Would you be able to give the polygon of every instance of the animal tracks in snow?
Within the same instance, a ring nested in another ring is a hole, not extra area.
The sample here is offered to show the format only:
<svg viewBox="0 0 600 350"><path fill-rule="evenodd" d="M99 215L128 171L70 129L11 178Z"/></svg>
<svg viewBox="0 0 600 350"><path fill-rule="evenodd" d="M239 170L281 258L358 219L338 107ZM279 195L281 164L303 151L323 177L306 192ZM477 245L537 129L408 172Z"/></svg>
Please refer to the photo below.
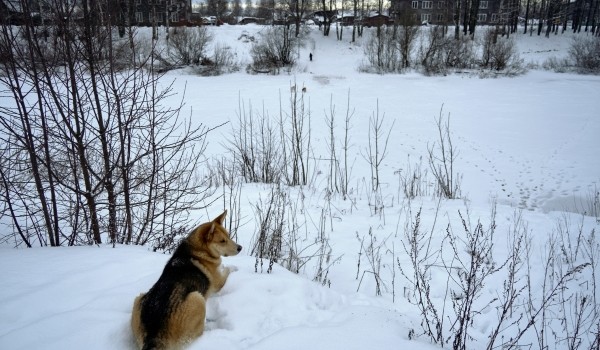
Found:
<svg viewBox="0 0 600 350"><path fill-rule="evenodd" d="M331 80L341 80L345 79L344 77L340 76L335 76L317 75L313 75L313 80L314 80L323 85L327 85L330 84Z"/></svg>
<svg viewBox="0 0 600 350"><path fill-rule="evenodd" d="M464 163L458 166L458 171L464 175L463 181L476 181L481 184L481 191L487 191L485 195L496 197L500 203L510 204L524 210L541 210L545 211L568 209L564 202L566 198L578 197L582 190L581 186L572 186L573 178L577 176L575 164L563 165L565 160L560 158L562 153L562 144L550 152L550 156L546 158L538 156L533 152L529 153L525 150L512 150L496 149L497 145L482 145L462 137L458 137ZM560 203L564 207L555 207Z"/></svg>

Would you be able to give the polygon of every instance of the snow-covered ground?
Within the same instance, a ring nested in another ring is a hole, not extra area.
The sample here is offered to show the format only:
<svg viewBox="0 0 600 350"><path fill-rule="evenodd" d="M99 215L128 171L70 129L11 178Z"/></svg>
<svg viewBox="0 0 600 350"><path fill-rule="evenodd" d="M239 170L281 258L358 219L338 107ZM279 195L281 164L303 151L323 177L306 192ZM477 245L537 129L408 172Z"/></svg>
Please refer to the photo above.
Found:
<svg viewBox="0 0 600 350"><path fill-rule="evenodd" d="M435 242L441 242L448 224L459 234L461 227L458 211L468 213L472 224L489 221L492 198L497 199L495 257L499 263L507 253L507 235L520 212L533 241L531 279L536 287L543 282L542 266L547 238L560 230L559 222L575 233L580 227L585 237L600 229L598 218L581 216L600 187L600 77L532 70L518 77L481 79L475 75L458 74L428 78L417 73L398 75L363 74L357 71L363 57L361 43L349 44L350 32L344 32L344 41L336 41L335 34L325 39L314 27L305 47L299 49L298 67L292 73L277 75L250 75L242 71L217 77L192 76L185 69L168 73L165 80L175 79L175 91L186 89L185 104L194 122L214 126L228 121L232 123L209 133L207 156L228 156L224 145L237 121L236 113L240 102L278 116L281 100L285 109L291 85L306 87L305 100L310 108L314 159L328 158L326 117L334 104L336 112L336 131L341 138L343 120L348 102L353 113L351 121L351 199L326 200L326 164L313 163L321 170L310 187L290 190L291 196L304 199L307 236L302 244L313 242L322 209L327 208L326 228L334 264L330 266L327 287L311 280L315 275L310 265L297 276L277 265L272 273L255 273L255 259L247 255L256 230L252 206L269 188L258 183L242 187L241 213L243 225L238 232L238 240L246 249L237 257L224 259L225 264L237 267L222 291L208 301L207 331L189 349L350 349L435 348L422 333L418 310L408 302L409 285L396 266L409 263L403 247L405 226L421 206L423 232L434 230ZM0 248L0 349L134 349L129 327L130 310L134 297L152 287L169 255L151 252L148 247L106 246L19 250ZM435 118L443 107L443 116L450 115L453 142L459 153L456 168L461 175L461 200L444 200L437 211L437 200L430 195L416 198L409 204L398 185L399 175L422 158L423 169L427 169L427 148L437 140ZM369 140L369 117L378 111L391 135L381 170L384 210L374 215L369 187L370 171L364 157ZM516 34L519 56L526 61L541 64L549 57L565 57L571 37L567 34L549 38ZM216 41L229 44L243 68L247 63L250 44L239 39L242 31L254 36L265 27L251 25L213 28ZM483 306L470 331L474 339L469 348L482 348L498 316L495 309ZM367 244L371 230L381 258L381 296L376 296L376 284L360 240ZM483 305L501 294L504 274L492 277L481 292ZM586 270L572 286L586 291L600 282ZM432 275L434 300L444 300L446 279ZM199 216L199 222L216 215L223 209L221 200ZM551 348L567 348L557 326L558 335L547 335ZM523 344L538 344L532 333L524 338Z"/></svg>
<svg viewBox="0 0 600 350"><path fill-rule="evenodd" d="M2 304L1 308L2 320L0 343L2 349L130 349L135 347L129 323L132 298L153 284L169 256L149 253L146 249L137 247L120 247L116 249L105 247L80 247L71 249L35 249L26 251L2 250ZM227 259L226 263L240 268L231 277L222 291L208 301L206 333L189 348L251 349L360 348L367 344L383 349L391 344L411 346L405 338L407 320L384 301L357 294L343 294L321 286L279 267L270 274L254 274L254 258L241 256Z"/></svg>

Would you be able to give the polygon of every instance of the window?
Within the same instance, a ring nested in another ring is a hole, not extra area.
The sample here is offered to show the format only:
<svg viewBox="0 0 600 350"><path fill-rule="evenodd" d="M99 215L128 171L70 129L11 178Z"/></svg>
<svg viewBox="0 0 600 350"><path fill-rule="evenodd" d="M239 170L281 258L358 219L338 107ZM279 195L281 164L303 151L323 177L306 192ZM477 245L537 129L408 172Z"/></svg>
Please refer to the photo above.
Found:
<svg viewBox="0 0 600 350"><path fill-rule="evenodd" d="M179 13L177 12L173 12L171 15L171 22L179 22Z"/></svg>
<svg viewBox="0 0 600 350"><path fill-rule="evenodd" d="M487 20L487 14L483 13L483 14L481 13L477 15L477 21L480 22L486 22Z"/></svg>
<svg viewBox="0 0 600 350"><path fill-rule="evenodd" d="M440 22L444 22L444 14L437 14L437 21Z"/></svg>
<svg viewBox="0 0 600 350"><path fill-rule="evenodd" d="M447 6L446 5L445 1L438 1L438 9L443 9Z"/></svg>
<svg viewBox="0 0 600 350"><path fill-rule="evenodd" d="M479 8L482 9L487 9L488 7L488 1L480 1L480 3Z"/></svg>
<svg viewBox="0 0 600 350"><path fill-rule="evenodd" d="M159 12L158 11L155 15L154 20L155 23L162 23L163 21L164 16L163 13Z"/></svg>
<svg viewBox="0 0 600 350"><path fill-rule="evenodd" d="M432 9L433 5L433 1L423 1L422 4L422 8L425 9Z"/></svg>
<svg viewBox="0 0 600 350"><path fill-rule="evenodd" d="M142 12L136 12L136 21L137 23L141 23L144 22L144 16Z"/></svg>
<svg viewBox="0 0 600 350"><path fill-rule="evenodd" d="M491 22L497 22L498 20L498 15L499 14L495 13L491 15Z"/></svg>
<svg viewBox="0 0 600 350"><path fill-rule="evenodd" d="M431 18L431 14L421 14L421 21L422 23L429 22L430 22Z"/></svg>
<svg viewBox="0 0 600 350"><path fill-rule="evenodd" d="M418 9L418 1L412 1L412 8L414 9Z"/></svg>

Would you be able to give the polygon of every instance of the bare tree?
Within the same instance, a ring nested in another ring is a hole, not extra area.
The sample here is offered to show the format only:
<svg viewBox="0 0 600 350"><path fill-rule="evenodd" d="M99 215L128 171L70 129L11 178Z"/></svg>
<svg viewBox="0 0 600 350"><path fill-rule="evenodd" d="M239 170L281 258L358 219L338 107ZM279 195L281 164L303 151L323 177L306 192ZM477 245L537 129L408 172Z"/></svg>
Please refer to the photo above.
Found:
<svg viewBox="0 0 600 350"><path fill-rule="evenodd" d="M273 0L259 0L257 4L256 15L259 18L272 21L275 11L275 1Z"/></svg>
<svg viewBox="0 0 600 350"><path fill-rule="evenodd" d="M126 27L124 38L117 38L116 27L109 16L92 16L111 4L104 2L81 2L83 18L75 21L74 3L65 1L50 9L55 18L43 32L31 21L21 26L1 25L0 44L6 59L1 63L0 86L10 93L15 103L2 108L0 119L0 146L2 154L19 162L1 162L2 202L7 209L16 230L2 239L15 237L16 243L50 245L100 244L106 240L113 243L149 243L186 222L185 212L195 206L208 193L193 169L202 159L207 128L194 126L180 115L181 107L167 108L160 103L172 93L170 86L161 91L157 86L159 78L153 67L154 53L138 51L134 30Z"/></svg>
<svg viewBox="0 0 600 350"><path fill-rule="evenodd" d="M207 11L208 15L216 16L218 20L222 19L227 11L227 10L229 6L229 1L227 0L208 0L207 3Z"/></svg>
<svg viewBox="0 0 600 350"><path fill-rule="evenodd" d="M297 38L300 34L300 29L302 21L307 12L311 7L311 0L284 0L284 5L286 9L290 14L295 26L295 35Z"/></svg>
<svg viewBox="0 0 600 350"><path fill-rule="evenodd" d="M247 17L251 17L255 16L255 11L254 2L251 0L245 0L245 5L243 15Z"/></svg>
<svg viewBox="0 0 600 350"><path fill-rule="evenodd" d="M333 15L333 10L334 4L333 0L321 0L321 11L323 15L323 19L322 23L323 29L323 35L325 36L329 36L330 29Z"/></svg>
<svg viewBox="0 0 600 350"><path fill-rule="evenodd" d="M241 5L241 0L233 0L232 3L232 16L237 17L238 17L242 16L243 12L242 3Z"/></svg>
<svg viewBox="0 0 600 350"><path fill-rule="evenodd" d="M400 23L398 36L400 53L401 55L401 64L402 68L407 68L411 66L411 57L415 42L419 32L419 27L415 25L414 21L410 12L400 18Z"/></svg>

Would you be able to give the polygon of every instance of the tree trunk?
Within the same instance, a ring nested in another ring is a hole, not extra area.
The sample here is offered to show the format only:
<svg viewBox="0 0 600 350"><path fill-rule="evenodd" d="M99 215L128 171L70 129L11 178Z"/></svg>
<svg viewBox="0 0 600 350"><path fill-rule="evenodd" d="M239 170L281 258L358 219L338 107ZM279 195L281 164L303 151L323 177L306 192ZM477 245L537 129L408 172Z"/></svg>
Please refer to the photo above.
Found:
<svg viewBox="0 0 600 350"><path fill-rule="evenodd" d="M523 34L527 34L528 26L529 17L530 5L530 0L527 0L526 6L525 19L524 31Z"/></svg>
<svg viewBox="0 0 600 350"><path fill-rule="evenodd" d="M468 32L469 21L470 7L469 9L470 1L468 0L462 0L463 5L464 3L463 16L463 35L465 35L466 36Z"/></svg>
<svg viewBox="0 0 600 350"><path fill-rule="evenodd" d="M474 34L478 19L479 1L480 0L471 0L471 4L470 7L471 9L469 15L469 33L474 39Z"/></svg>
<svg viewBox="0 0 600 350"><path fill-rule="evenodd" d="M546 1L549 1L547 0L542 0L542 2L540 8L538 19L538 26L537 35L540 36L543 28L543 24L544 20L546 17L547 11L546 7L547 7Z"/></svg>

